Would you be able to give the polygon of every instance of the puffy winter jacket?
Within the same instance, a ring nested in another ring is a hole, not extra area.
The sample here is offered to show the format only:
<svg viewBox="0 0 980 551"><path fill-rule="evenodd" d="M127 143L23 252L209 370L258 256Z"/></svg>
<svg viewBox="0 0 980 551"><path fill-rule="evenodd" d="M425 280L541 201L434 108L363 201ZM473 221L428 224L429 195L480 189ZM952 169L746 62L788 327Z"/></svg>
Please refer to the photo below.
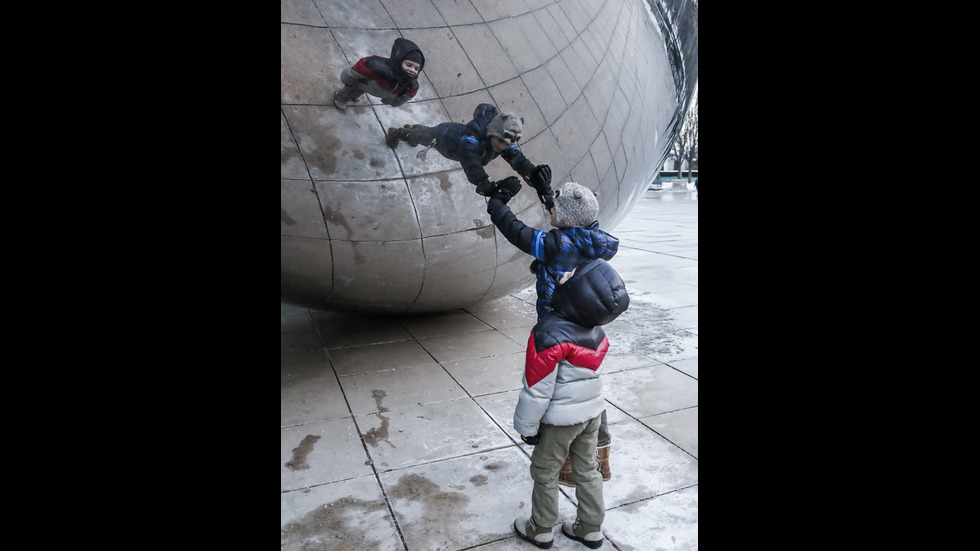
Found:
<svg viewBox="0 0 980 551"><path fill-rule="evenodd" d="M612 321L628 308L630 300L623 281L615 270L603 260L597 259L578 266L572 278L554 290L553 311L541 318L532 330L527 347L523 386L514 415L514 428L523 436L535 436L538 432L540 423L561 426L577 424L598 416L605 408L600 377L601 365L609 346L608 340L601 326Z"/></svg>
<svg viewBox="0 0 980 551"><path fill-rule="evenodd" d="M562 273L569 271L582 262L595 259L611 260L618 251L619 239L599 228L598 220L594 222L587 228L576 227L568 228L558 228L545 232L526 225L516 217L506 203L497 198L491 198L488 203L488 211L494 224L508 241L526 253L531 255L539 261L536 268L537 314L540 318L549 311L555 286Z"/></svg>
<svg viewBox="0 0 980 551"><path fill-rule="evenodd" d="M529 161L515 143L499 153L494 150L486 133L488 124L500 113L494 105L480 103L474 111L473 119L465 124L453 122L442 123L437 126L436 148L442 156L459 162L469 182L475 185L489 179L483 167L498 156L503 157L517 173L526 178L530 178L535 166Z"/></svg>
<svg viewBox="0 0 980 551"><path fill-rule="evenodd" d="M406 74L401 66L407 54L412 51L418 51L422 59L421 67L424 67L424 57L419 47L412 41L398 37L394 41L389 59L375 55L362 58L353 66L345 69L341 74L341 81L371 95L382 98L383 103L393 106L400 106L416 95L419 86L417 78Z"/></svg>

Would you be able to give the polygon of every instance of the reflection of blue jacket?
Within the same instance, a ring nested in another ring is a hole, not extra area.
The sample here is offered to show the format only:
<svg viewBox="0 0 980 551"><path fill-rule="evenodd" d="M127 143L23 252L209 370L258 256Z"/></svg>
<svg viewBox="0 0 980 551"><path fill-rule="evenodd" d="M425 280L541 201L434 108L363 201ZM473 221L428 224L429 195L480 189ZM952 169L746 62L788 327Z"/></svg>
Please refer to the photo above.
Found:
<svg viewBox="0 0 980 551"><path fill-rule="evenodd" d="M553 291L558 280L564 272L570 271L581 262L597 259L610 260L618 251L619 239L600 229L596 220L587 228L578 227L558 228L545 232L526 225L514 215L510 208L498 198L491 198L488 203L488 210L492 221L506 239L525 253L529 254L539 261L536 268L537 314L539 319L550 310Z"/></svg>
<svg viewBox="0 0 980 551"><path fill-rule="evenodd" d="M490 143L490 138L486 132L487 126L500 113L495 106L488 104L479 104L475 110L471 121L465 124L453 122L442 123L436 126L436 148L442 156L459 162L470 183L477 184L489 178L483 167L498 156L503 157L517 173L526 178L530 177L535 167L518 148L515 143L500 153L495 152Z"/></svg>

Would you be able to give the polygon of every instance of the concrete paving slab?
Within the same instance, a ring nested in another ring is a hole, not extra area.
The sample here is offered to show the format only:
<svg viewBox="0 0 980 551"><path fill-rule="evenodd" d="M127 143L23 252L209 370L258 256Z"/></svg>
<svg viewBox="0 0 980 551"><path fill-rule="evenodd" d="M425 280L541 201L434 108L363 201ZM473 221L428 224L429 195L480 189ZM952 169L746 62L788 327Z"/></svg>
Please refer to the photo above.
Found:
<svg viewBox="0 0 980 551"><path fill-rule="evenodd" d="M404 340L395 342L385 342L372 345L333 349L330 352L330 358L338 376L356 375L360 373L381 371L427 364L432 365L435 361L416 340Z"/></svg>
<svg viewBox="0 0 980 551"><path fill-rule="evenodd" d="M661 364L603 375L603 392L607 401L638 417L688 408L698 404L698 381L666 365Z"/></svg>
<svg viewBox="0 0 980 551"><path fill-rule="evenodd" d="M393 411L415 406L447 401L465 397L466 393L441 366L433 362L432 365L413 366L383 371L378 371L349 376L341 377L340 382L352 413L356 415L363 413Z"/></svg>
<svg viewBox="0 0 980 551"><path fill-rule="evenodd" d="M523 351L524 347L496 331L483 331L476 333L470 333L425 339L420 339L419 342L436 361L445 362L476 358L480 358Z"/></svg>
<svg viewBox="0 0 980 551"><path fill-rule="evenodd" d="M361 437L351 418L345 418L281 428L281 491L302 489L350 478L372 474L372 467L366 463L368 458Z"/></svg>
<svg viewBox="0 0 980 551"><path fill-rule="evenodd" d="M381 551L403 551L405 547L396 528L385 498L373 475L309 488L302 491L281 493L281 551L296 551L313 549L328 550L359 549Z"/></svg>
<svg viewBox="0 0 980 551"><path fill-rule="evenodd" d="M317 378L307 378L281 383L281 427L285 427L344 417L350 414L338 381L324 358L323 364L326 368L321 376Z"/></svg>
<svg viewBox="0 0 980 551"><path fill-rule="evenodd" d="M397 470L417 464L431 462L509 446L514 444L473 400L459 399L403 409L356 416L358 427L364 435L371 458L378 471Z"/></svg>
<svg viewBox="0 0 980 551"><path fill-rule="evenodd" d="M698 406L686 409L648 417L642 417L637 420L650 427L665 438L691 455L696 459L698 455Z"/></svg>
<svg viewBox="0 0 980 551"><path fill-rule="evenodd" d="M689 549L698 549L698 485L663 495L653 499L624 506L607 512L603 533L614 549L625 551Z"/></svg>
<svg viewBox="0 0 980 551"><path fill-rule="evenodd" d="M479 358L450 362L443 362L442 365L451 376L472 396L477 396L521 388L526 354L523 350L509 354L500 354L485 358Z"/></svg>
<svg viewBox="0 0 980 551"><path fill-rule="evenodd" d="M668 365L690 376L695 379L698 379L698 358L696 357L679 360L670 361Z"/></svg>
<svg viewBox="0 0 980 551"><path fill-rule="evenodd" d="M526 513L530 506L529 458L516 448L509 447L439 462L417 465L403 470L381 473L379 477L387 495L408 549L429 550L467 549L482 544L513 537L511 524L518 515Z"/></svg>

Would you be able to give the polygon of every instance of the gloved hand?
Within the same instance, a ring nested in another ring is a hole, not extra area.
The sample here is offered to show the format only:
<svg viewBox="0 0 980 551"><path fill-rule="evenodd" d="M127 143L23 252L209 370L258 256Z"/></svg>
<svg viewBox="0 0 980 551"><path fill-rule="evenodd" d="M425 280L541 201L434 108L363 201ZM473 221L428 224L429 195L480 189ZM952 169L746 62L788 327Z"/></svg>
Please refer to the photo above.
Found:
<svg viewBox="0 0 980 551"><path fill-rule="evenodd" d="M531 186L538 191L539 195L542 195L545 190L550 190L550 188L552 173L549 165L537 165L531 175L530 182Z"/></svg>
<svg viewBox="0 0 980 551"><path fill-rule="evenodd" d="M488 178L485 178L476 185L476 192L480 195L490 197L496 189L498 182L489 180Z"/></svg>
<svg viewBox="0 0 980 551"><path fill-rule="evenodd" d="M549 212L554 207L554 195L551 186L551 179L552 173L549 165L539 165L534 169L528 183L538 192L539 199Z"/></svg>
<svg viewBox="0 0 980 551"><path fill-rule="evenodd" d="M533 435L535 436L528 437L521 435L522 441L527 444L533 446L538 444L540 438L539 434Z"/></svg>
<svg viewBox="0 0 980 551"><path fill-rule="evenodd" d="M505 204L517 194L520 192L522 185L519 179L515 176L511 176L496 182L496 189L490 194L491 198L496 198L500 200Z"/></svg>
<svg viewBox="0 0 980 551"><path fill-rule="evenodd" d="M539 194L539 198L541 202L549 212L555 207L554 199L554 195L549 186L546 194Z"/></svg>

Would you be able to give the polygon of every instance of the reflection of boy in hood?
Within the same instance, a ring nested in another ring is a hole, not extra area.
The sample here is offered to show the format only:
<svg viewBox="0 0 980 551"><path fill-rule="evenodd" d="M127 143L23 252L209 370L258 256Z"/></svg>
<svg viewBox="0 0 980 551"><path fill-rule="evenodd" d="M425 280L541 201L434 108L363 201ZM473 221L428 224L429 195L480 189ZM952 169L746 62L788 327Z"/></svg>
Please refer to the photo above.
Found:
<svg viewBox="0 0 980 551"><path fill-rule="evenodd" d="M540 547L550 546L552 528L558 520L559 507L557 484L563 461L569 456L576 487L577 507L576 522L566 521L562 528L564 535L597 549L602 543L601 526L604 520L603 479L597 467L596 453L601 414L605 409L601 379L601 365L610 344L601 326L610 323L627 310L630 300L623 281L615 270L602 259L581 264L561 277L553 295L553 310L540 318L532 330L527 345L523 385L513 417L513 425L526 443L535 447L530 461L533 484L530 517L518 517L514 525L518 535Z"/></svg>
<svg viewBox="0 0 980 551"><path fill-rule="evenodd" d="M334 93L334 104L344 110L347 104L356 101L364 93L381 98L383 104L394 106L400 106L415 96L418 90L418 76L424 66L425 60L420 48L412 41L402 38L396 38L392 46L390 57L386 58L375 55L362 58L352 66L343 70L340 77L345 86Z"/></svg>

